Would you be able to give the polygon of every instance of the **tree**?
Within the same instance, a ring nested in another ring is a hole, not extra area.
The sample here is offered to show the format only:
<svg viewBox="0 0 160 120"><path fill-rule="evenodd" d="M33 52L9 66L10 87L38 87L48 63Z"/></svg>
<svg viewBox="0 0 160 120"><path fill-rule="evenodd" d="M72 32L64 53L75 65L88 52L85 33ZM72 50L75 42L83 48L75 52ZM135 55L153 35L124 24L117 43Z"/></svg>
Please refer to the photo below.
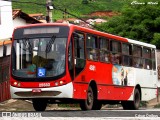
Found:
<svg viewBox="0 0 160 120"><path fill-rule="evenodd" d="M154 33L153 37L153 41L152 39L151 43L156 45L158 49L159 47L160 49L160 33Z"/></svg>
<svg viewBox="0 0 160 120"><path fill-rule="evenodd" d="M82 0L82 4L88 4L88 0Z"/></svg>
<svg viewBox="0 0 160 120"><path fill-rule="evenodd" d="M126 6L122 9L121 14L120 16L116 16L110 19L109 20L107 23L104 23L100 25L98 25L98 28L100 28L104 30L109 33L122 36L123 37L125 37L136 40L154 44L158 47L156 48L160 48L160 28L159 30L160 24L160 4L156 5L150 5L146 3L143 5L130 5Z"/></svg>

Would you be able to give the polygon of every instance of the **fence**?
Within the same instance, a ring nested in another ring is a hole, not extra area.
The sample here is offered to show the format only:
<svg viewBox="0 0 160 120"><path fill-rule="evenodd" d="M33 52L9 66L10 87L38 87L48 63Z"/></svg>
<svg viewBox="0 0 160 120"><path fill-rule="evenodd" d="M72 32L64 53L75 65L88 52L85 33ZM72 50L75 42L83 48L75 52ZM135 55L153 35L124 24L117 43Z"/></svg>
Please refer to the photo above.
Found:
<svg viewBox="0 0 160 120"><path fill-rule="evenodd" d="M0 102L10 99L10 90L9 75L9 70L10 60L10 56L5 56L7 57L1 57L0 60Z"/></svg>

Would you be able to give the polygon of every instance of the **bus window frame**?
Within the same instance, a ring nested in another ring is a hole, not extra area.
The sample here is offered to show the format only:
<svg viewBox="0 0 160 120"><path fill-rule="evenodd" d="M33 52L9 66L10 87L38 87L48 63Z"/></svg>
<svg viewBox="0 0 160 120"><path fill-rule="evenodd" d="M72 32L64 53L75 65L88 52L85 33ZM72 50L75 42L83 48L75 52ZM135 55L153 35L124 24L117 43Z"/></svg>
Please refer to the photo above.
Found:
<svg viewBox="0 0 160 120"><path fill-rule="evenodd" d="M151 55L152 65L152 70L156 71L157 70L156 65L157 67L156 62L156 49L152 49L151 51ZM154 50L154 56L152 53Z"/></svg>
<svg viewBox="0 0 160 120"><path fill-rule="evenodd" d="M122 65L122 42L118 40L114 39L110 39L109 42L110 58L110 60L111 64L115 64ZM113 45L112 47L113 43L114 42L115 42L119 44L118 47L119 45L118 51L113 51ZM116 56L117 55L119 56Z"/></svg>
<svg viewBox="0 0 160 120"><path fill-rule="evenodd" d="M143 64L143 69L150 70L152 69L152 60L151 55L152 57L151 52L151 48L150 48L143 46L142 50L142 54ZM150 55L148 56L144 56L144 51L145 49L150 51ZM146 66L146 61L149 61L149 67L147 64ZM149 58L148 59L148 57L149 57Z"/></svg>
<svg viewBox="0 0 160 120"><path fill-rule="evenodd" d="M133 59L132 54L132 44L124 42L122 42L122 47L121 45L122 51L121 49L122 53L122 64L123 66L132 67L133 62L132 57ZM122 52L125 51L123 49L123 45L125 45L123 44L128 45L129 49L128 50L128 54ZM130 63L131 64L126 65L124 61L124 57L126 57L124 56L129 57L127 58L131 60Z"/></svg>
<svg viewBox="0 0 160 120"><path fill-rule="evenodd" d="M98 40L99 44L99 61L103 63L110 63L110 46L109 48L110 43L110 39L106 37L99 36ZM103 50L103 48L101 48L101 40L105 40L107 43L106 49ZM102 57L105 57L104 60L102 60L101 52L103 52L109 55L105 56ZM105 59L107 57L108 60Z"/></svg>
<svg viewBox="0 0 160 120"><path fill-rule="evenodd" d="M142 48L143 46L135 44L133 44L132 47L132 65L133 67L143 69L143 68L142 59L143 61L142 54ZM138 52L133 52L138 50L136 49L135 51L134 48L135 46L140 48L140 55L136 56L138 55L134 54ZM138 64L137 60L134 59L139 59L139 63Z"/></svg>
<svg viewBox="0 0 160 120"><path fill-rule="evenodd" d="M86 46L85 49L86 47L86 54L87 58L86 56L87 60L92 61L98 62L99 60L99 40L98 36L94 34L86 33L86 40L85 38L86 42L85 41ZM95 38L94 45L96 46L93 47L89 46L88 48L87 44L88 38L90 36ZM96 59L94 59L95 56ZM89 50L89 54L88 52Z"/></svg>

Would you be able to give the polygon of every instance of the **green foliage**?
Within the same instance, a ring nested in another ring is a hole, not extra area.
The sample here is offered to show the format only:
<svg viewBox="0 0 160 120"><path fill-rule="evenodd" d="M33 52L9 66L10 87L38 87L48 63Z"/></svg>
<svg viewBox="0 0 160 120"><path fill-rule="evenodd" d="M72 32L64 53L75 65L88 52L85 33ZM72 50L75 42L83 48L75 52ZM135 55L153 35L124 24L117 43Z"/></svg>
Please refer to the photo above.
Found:
<svg viewBox="0 0 160 120"><path fill-rule="evenodd" d="M66 8L68 12L69 12L78 16L81 17L84 15L89 14L96 11L108 11L106 10L120 11L123 7L123 5L127 3L128 0L94 0L86 0L90 3L84 5L82 2L84 0L74 0L74 3L73 0L53 0L53 3L57 9L57 7L63 9L65 9ZM38 0L40 1L34 0L20 0L20 2L34 2L39 4L43 4L45 5L41 5L25 3L13 2L13 8L16 9L22 9L22 11L28 13L28 14L37 13L43 13L45 16L46 12L46 10L45 3L46 5L46 0ZM63 15L63 12L55 9L53 11L53 18L56 19L62 19ZM70 16L68 17L72 17L74 16Z"/></svg>
<svg viewBox="0 0 160 120"><path fill-rule="evenodd" d="M58 107L69 108L79 108L79 104L58 104Z"/></svg>
<svg viewBox="0 0 160 120"><path fill-rule="evenodd" d="M160 28L159 30L160 24L160 4L155 5L151 5L146 2L143 2L146 4L142 5L131 5L126 6L123 8L120 16L117 16L110 19L109 22L98 25L98 27L104 30L109 33L122 36L125 37L136 40L154 44L158 47L156 48L160 48Z"/></svg>
<svg viewBox="0 0 160 120"><path fill-rule="evenodd" d="M155 108L160 108L160 104L158 104L153 107Z"/></svg>
<svg viewBox="0 0 160 120"><path fill-rule="evenodd" d="M82 4L88 4L89 3L88 0L82 0Z"/></svg>
<svg viewBox="0 0 160 120"><path fill-rule="evenodd" d="M160 49L160 33L154 33L153 37L153 41L152 39L151 43L156 45L158 49L159 47Z"/></svg>
<svg viewBox="0 0 160 120"><path fill-rule="evenodd" d="M140 107L147 107L148 102L144 101L141 101L140 103Z"/></svg>

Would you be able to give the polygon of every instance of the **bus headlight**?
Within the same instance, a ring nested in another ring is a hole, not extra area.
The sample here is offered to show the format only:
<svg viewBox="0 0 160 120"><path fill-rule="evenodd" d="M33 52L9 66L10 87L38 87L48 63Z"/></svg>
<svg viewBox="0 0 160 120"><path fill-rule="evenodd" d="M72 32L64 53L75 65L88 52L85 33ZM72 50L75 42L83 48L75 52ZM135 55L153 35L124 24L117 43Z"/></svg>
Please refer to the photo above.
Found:
<svg viewBox="0 0 160 120"><path fill-rule="evenodd" d="M22 86L21 85L21 83L19 82L15 82L17 81L13 82L13 86L18 87Z"/></svg>
<svg viewBox="0 0 160 120"><path fill-rule="evenodd" d="M55 86L61 86L66 84L66 80L59 80L61 81L57 81L55 82Z"/></svg>
<svg viewBox="0 0 160 120"><path fill-rule="evenodd" d="M62 80L59 82L61 84L59 85L63 85L64 82Z"/></svg>
<svg viewBox="0 0 160 120"><path fill-rule="evenodd" d="M19 83L15 82L13 84L14 86L18 86L16 85Z"/></svg>

